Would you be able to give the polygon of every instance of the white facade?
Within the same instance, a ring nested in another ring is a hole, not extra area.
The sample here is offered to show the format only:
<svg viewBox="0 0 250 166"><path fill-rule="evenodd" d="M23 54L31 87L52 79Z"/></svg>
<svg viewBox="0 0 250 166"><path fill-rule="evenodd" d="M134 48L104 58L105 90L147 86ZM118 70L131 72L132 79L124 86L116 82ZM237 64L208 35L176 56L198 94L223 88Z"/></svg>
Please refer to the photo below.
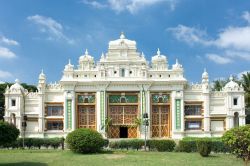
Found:
<svg viewBox="0 0 250 166"><path fill-rule="evenodd" d="M156 55L152 57L151 62L146 61L143 53L137 52L136 42L126 39L123 32L119 39L109 42L108 52L101 55L101 59L96 63L93 58L86 49L85 54L79 57L79 62L77 66L72 65L70 61L64 68L63 75L60 81L54 84L46 84L46 77L43 72L39 75L38 86L38 92L29 92L21 86L18 80L11 87L6 89L5 96L5 120L14 123L26 137L56 137L65 136L71 131L81 127L85 127L94 129L106 136L110 138L144 138L144 128L139 126L135 121L142 118L143 113L148 113L149 119L149 124L147 137L173 138L178 139L187 136L196 136L200 137L207 136L221 136L227 130L235 126L241 125L245 125L245 112L244 93L243 88L231 79L229 83L224 87L222 91L212 91L210 87L208 73L204 70L200 84L189 84L184 75L184 70L182 66L178 61L170 67L166 56L162 55L159 48ZM105 135L105 121L108 116L111 121L109 133ZM27 125L25 133L22 128L23 115L27 116Z"/></svg>

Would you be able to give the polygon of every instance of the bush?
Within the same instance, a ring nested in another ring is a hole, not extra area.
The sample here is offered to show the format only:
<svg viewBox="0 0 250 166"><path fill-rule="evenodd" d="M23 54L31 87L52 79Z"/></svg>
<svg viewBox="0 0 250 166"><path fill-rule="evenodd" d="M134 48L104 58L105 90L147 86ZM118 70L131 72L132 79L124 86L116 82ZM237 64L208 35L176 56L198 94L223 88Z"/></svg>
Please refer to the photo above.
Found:
<svg viewBox="0 0 250 166"><path fill-rule="evenodd" d="M176 143L172 140L148 140L147 145L148 145L150 149L156 149L158 151L166 151L170 152L173 151L176 145Z"/></svg>
<svg viewBox="0 0 250 166"><path fill-rule="evenodd" d="M228 131L225 133L224 134L222 138L223 142L229 147L233 154L235 154L238 158L242 158L245 163L245 165L247 165L250 159L250 125L245 125L247 126L242 126L237 128L233 128Z"/></svg>
<svg viewBox="0 0 250 166"><path fill-rule="evenodd" d="M16 142L16 140L20 133L18 129L12 124L10 124L6 122L0 121L0 146L5 146L5 145L13 143L15 140Z"/></svg>
<svg viewBox="0 0 250 166"><path fill-rule="evenodd" d="M66 142L67 142L69 147L73 152L82 153L93 153L98 152L101 150L105 143L104 139L103 139L101 134L96 131L90 129L84 128L80 128L82 129L77 129L67 135Z"/></svg>
<svg viewBox="0 0 250 166"><path fill-rule="evenodd" d="M109 145L109 140L108 139L104 139L104 147L108 147Z"/></svg>
<svg viewBox="0 0 250 166"><path fill-rule="evenodd" d="M197 147L196 145L198 140L204 139L205 138L190 137L186 137L181 140L180 140L178 145L176 151L185 152L189 152L187 153L194 152L198 152ZM212 138L207 138L205 139L211 140L211 151L215 152L216 153L224 153L229 152L229 148L223 143L221 138L219 137L210 137Z"/></svg>
<svg viewBox="0 0 250 166"><path fill-rule="evenodd" d="M130 140L129 143L129 147L132 149L136 149L137 151L142 148L142 147L144 144L144 140L136 139L132 139L134 140Z"/></svg>
<svg viewBox="0 0 250 166"><path fill-rule="evenodd" d="M197 151L196 140L191 140L193 141L189 140L181 140L180 139L179 144L177 148L177 151L190 153L191 152L195 152Z"/></svg>
<svg viewBox="0 0 250 166"><path fill-rule="evenodd" d="M61 144L62 143L61 138L51 138L50 141L50 145L55 149L57 149Z"/></svg>
<svg viewBox="0 0 250 166"><path fill-rule="evenodd" d="M212 143L211 139L203 138L205 139L201 139L197 140L196 145L197 145L197 149L201 156L204 157L209 157L207 156L211 153L211 149Z"/></svg>

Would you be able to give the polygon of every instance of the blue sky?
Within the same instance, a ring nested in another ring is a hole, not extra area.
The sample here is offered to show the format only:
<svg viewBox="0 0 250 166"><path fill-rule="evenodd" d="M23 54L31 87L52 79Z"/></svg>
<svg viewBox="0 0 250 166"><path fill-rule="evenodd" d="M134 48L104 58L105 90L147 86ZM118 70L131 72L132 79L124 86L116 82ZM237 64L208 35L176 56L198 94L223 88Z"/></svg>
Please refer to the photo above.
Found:
<svg viewBox="0 0 250 166"><path fill-rule="evenodd" d="M21 0L0 0L0 81L9 82L13 82L17 77L22 82L26 82L32 84L37 84L39 72L43 69L47 77L47 82L60 81L64 67L69 58L76 67L79 56L83 54L87 47L90 54L95 57L95 60L99 60L102 52L107 52L108 42L119 38L120 32L124 31L127 38L133 40L137 41L138 51L143 52L149 62L152 56L156 54L157 48L160 48L162 54L166 55L171 66L177 57L184 68L186 78L191 82L200 82L203 69L206 68L212 80L223 77L229 77L230 74L238 75L240 73L250 70L250 1L248 0L173 0L104 0L100 1L84 0Z"/></svg>

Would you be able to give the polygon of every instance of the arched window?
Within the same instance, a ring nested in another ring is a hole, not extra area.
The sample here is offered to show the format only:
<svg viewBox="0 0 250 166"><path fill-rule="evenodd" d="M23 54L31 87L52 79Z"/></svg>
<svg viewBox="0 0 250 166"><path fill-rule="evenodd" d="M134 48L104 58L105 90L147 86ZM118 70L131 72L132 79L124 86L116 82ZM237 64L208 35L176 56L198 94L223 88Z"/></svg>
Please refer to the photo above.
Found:
<svg viewBox="0 0 250 166"><path fill-rule="evenodd" d="M240 113L236 112L234 114L234 127L239 127L239 114Z"/></svg>
<svg viewBox="0 0 250 166"><path fill-rule="evenodd" d="M125 69L123 67L121 70L121 77L125 77Z"/></svg>
<svg viewBox="0 0 250 166"><path fill-rule="evenodd" d="M16 126L16 117L14 113L12 113L11 116L11 123Z"/></svg>

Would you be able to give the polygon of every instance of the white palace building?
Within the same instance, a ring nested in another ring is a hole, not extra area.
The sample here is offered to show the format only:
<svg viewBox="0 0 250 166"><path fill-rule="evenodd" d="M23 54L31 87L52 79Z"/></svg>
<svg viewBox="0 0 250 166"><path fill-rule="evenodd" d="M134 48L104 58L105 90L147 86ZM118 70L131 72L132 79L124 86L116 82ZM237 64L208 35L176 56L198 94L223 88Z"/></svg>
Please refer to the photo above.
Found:
<svg viewBox="0 0 250 166"><path fill-rule="evenodd" d="M70 62L65 66L61 80L57 83L51 84L47 84L45 75L42 71L38 80L38 92L29 92L21 86L18 80L11 87L7 87L5 94L5 120L15 124L26 137L61 137L78 128L89 128L96 130L109 138L144 138L145 134L143 124L139 126L139 122L143 117L144 113L148 113L149 124L146 136L149 138L168 138L179 139L188 136L202 137L206 136L209 137L220 136L228 129L238 126L245 125L245 112L244 89L231 79L221 91L212 91L210 86L208 73L206 71L201 75L201 84L189 84L184 75L184 70L181 64L176 59L176 63L170 66L167 57L161 54L159 49L149 62L145 59L144 54L137 51L136 42L128 39L122 33L119 39L109 42L108 50L106 54L102 54L99 61L95 62L93 57L86 50L85 54L79 57L79 63L76 67ZM107 121L110 121L108 133L105 133L105 125ZM25 120L27 126L24 131L22 125Z"/></svg>

